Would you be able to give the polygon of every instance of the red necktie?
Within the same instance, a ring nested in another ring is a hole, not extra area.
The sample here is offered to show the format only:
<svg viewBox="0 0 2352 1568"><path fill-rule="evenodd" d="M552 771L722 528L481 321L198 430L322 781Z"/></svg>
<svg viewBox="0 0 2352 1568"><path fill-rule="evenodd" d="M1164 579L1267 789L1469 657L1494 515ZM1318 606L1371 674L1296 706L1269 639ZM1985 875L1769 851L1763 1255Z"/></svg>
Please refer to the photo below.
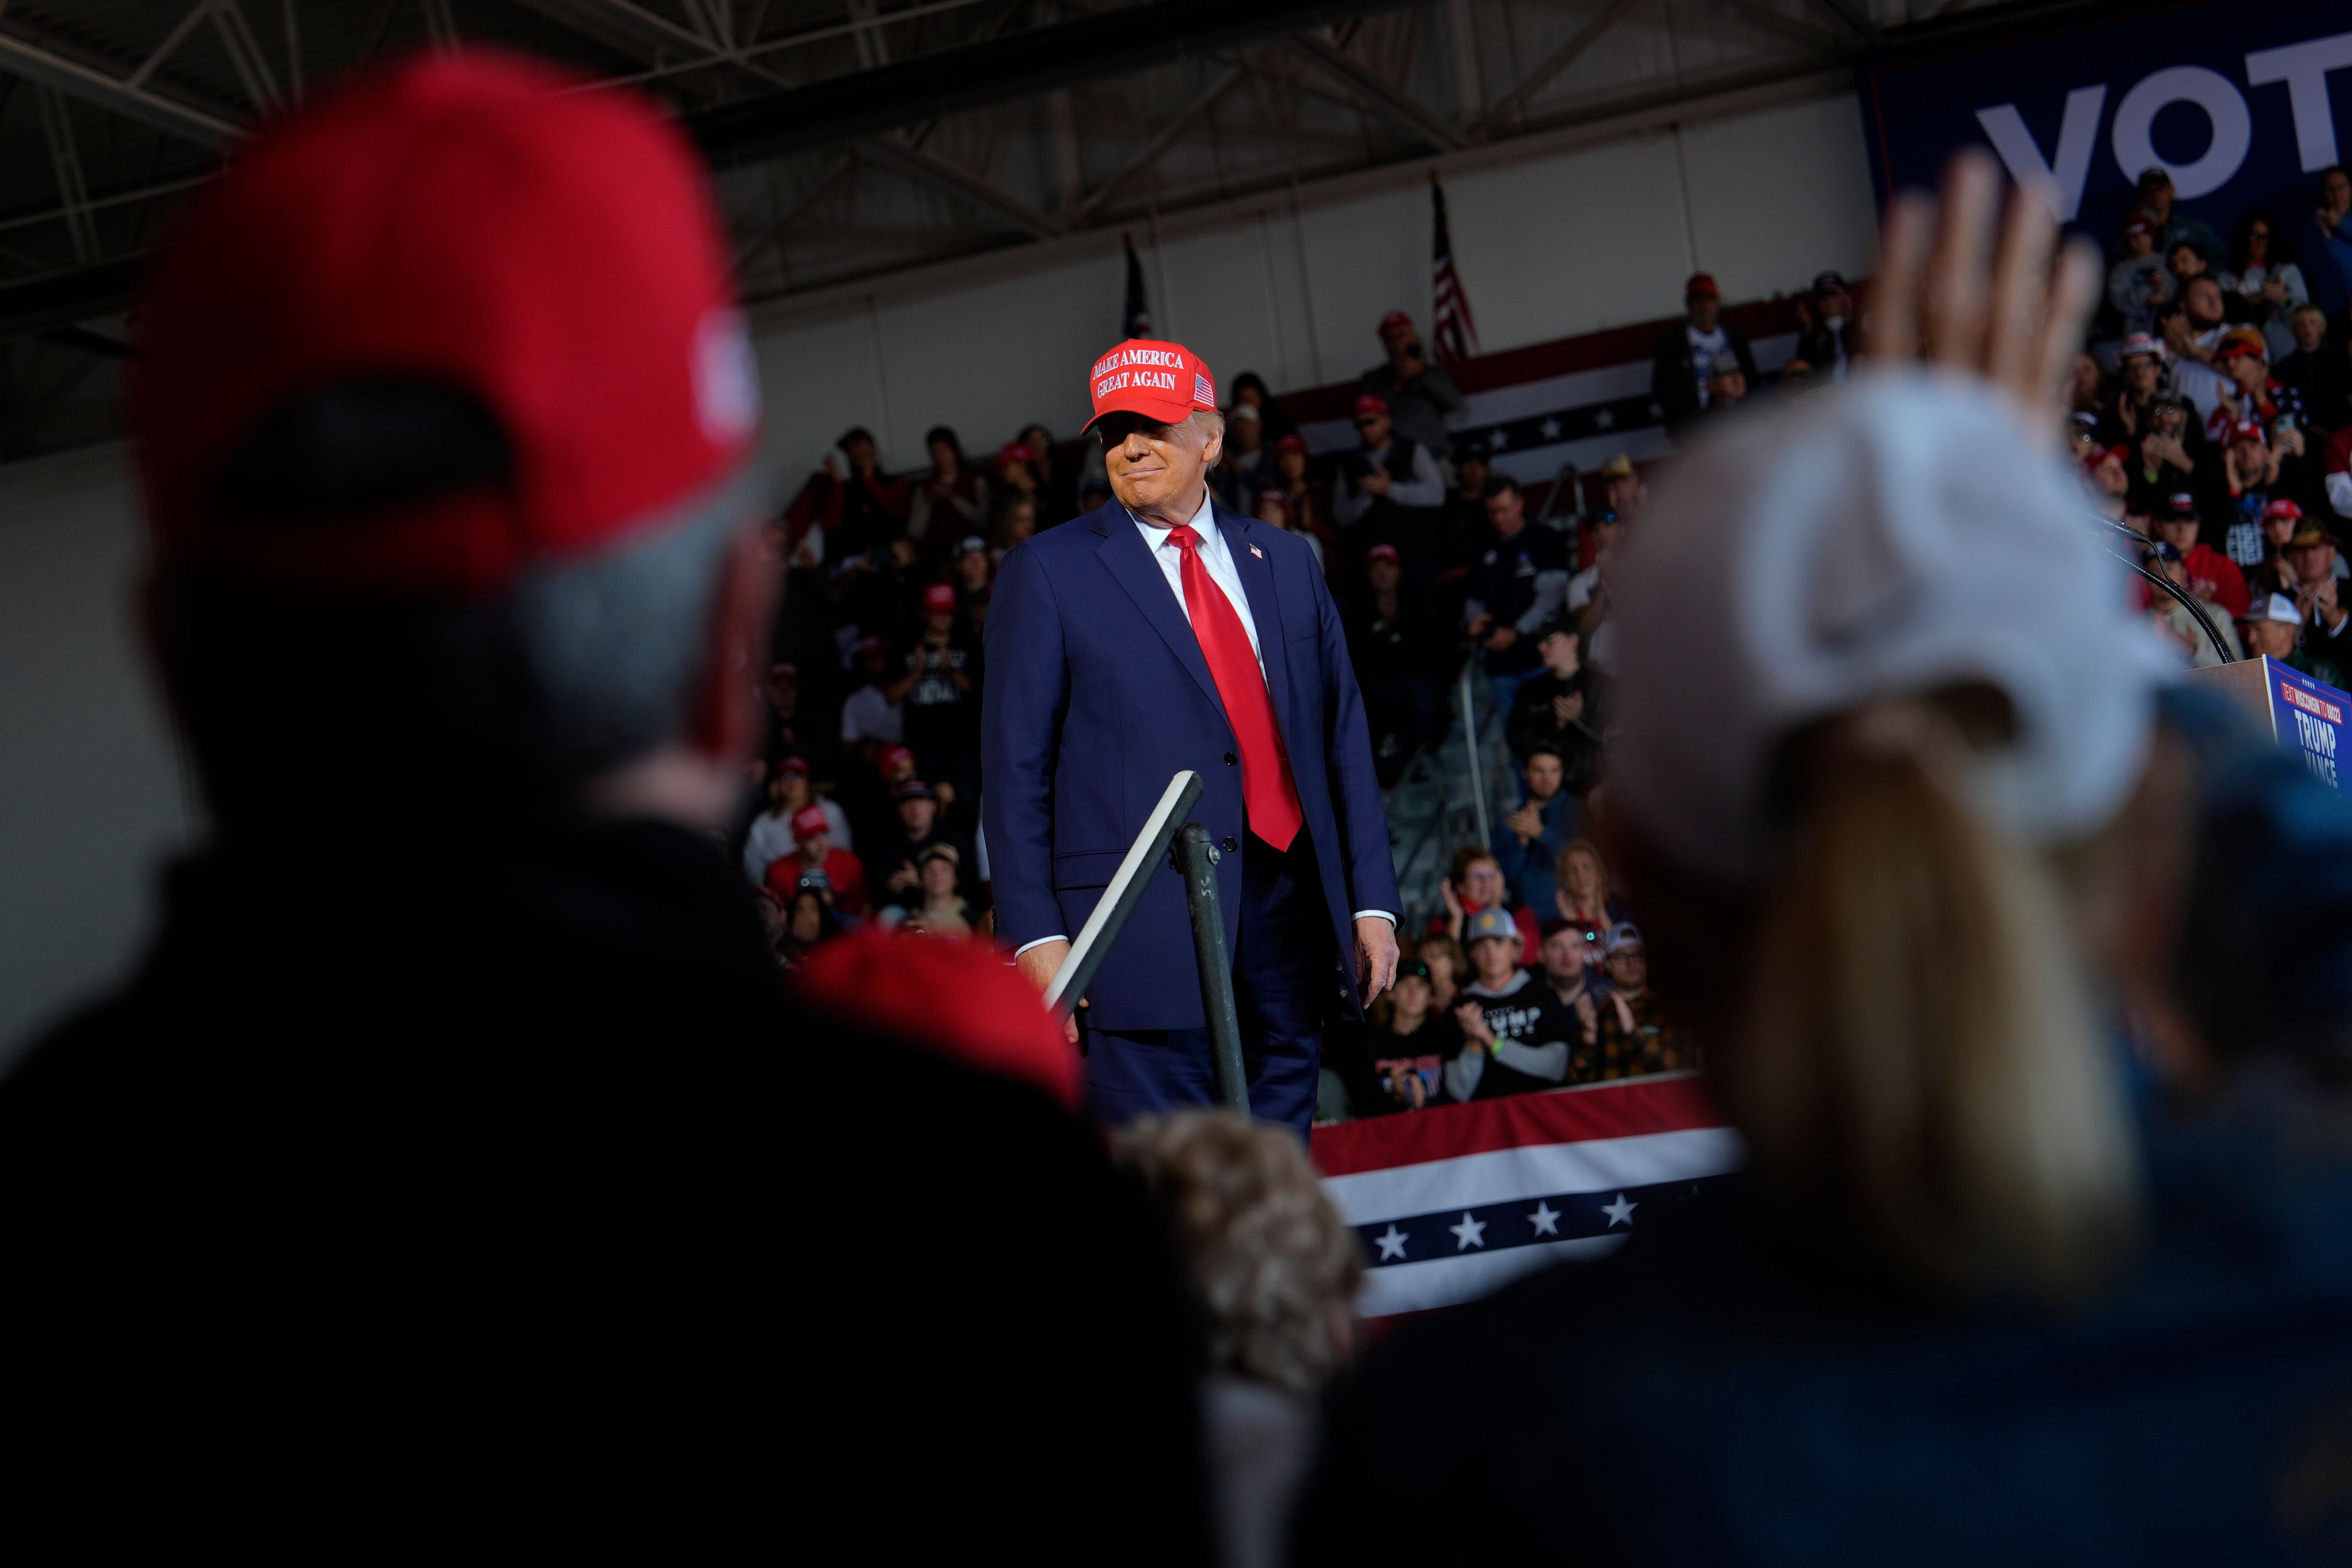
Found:
<svg viewBox="0 0 2352 1568"><path fill-rule="evenodd" d="M1180 550L1181 584L1188 614L1237 742L1242 768L1248 829L1277 850L1287 850L1303 824L1303 813L1276 726L1264 674L1233 602L1213 580L1199 554L1200 536L1187 524L1171 528L1168 537Z"/></svg>

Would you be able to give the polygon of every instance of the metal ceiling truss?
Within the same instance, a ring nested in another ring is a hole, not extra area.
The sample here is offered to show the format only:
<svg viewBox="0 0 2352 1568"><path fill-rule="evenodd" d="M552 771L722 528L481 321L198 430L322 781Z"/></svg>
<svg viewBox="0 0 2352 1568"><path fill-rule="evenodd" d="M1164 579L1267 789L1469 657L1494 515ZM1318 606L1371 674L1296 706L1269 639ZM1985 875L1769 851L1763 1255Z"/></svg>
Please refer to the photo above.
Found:
<svg viewBox="0 0 2352 1568"><path fill-rule="evenodd" d="M0 2L0 70L35 85L58 206L19 203L0 231L46 230L52 257L72 256L73 268L0 283L0 336L56 330L122 305L139 258L107 255L104 241L150 232L145 208L203 178L182 159L131 180L101 160L86 168L67 100L201 149L225 150L249 121L302 95L305 60L296 11L311 7L313 76L374 57L401 16L407 37L453 48L478 11L503 11L515 26L551 25L604 62L604 76L663 90L715 172L760 168L761 177L726 181L739 270L807 287L995 246L1058 237L1307 176L1318 178L1420 153L1457 152L1613 111L1613 105L1792 76L1855 55L1885 37L1874 16L1977 8L1991 0L1691 0L1665 14L1637 0L842 0L796 31L766 36L774 0L386 0L371 27L335 31L343 17L320 0L153 0L160 39L136 64L101 58ZM1593 50L1639 13L1646 29L1738 22L1725 68L1693 76L1593 73ZM950 209L908 201L897 180L946 194ZM1114 111L1129 116L1118 142L1088 137ZM247 12L284 37L264 50ZM183 54L207 29L220 51ZM1519 63L1531 30L1541 58ZM1560 84L1601 82L1571 98Z"/></svg>

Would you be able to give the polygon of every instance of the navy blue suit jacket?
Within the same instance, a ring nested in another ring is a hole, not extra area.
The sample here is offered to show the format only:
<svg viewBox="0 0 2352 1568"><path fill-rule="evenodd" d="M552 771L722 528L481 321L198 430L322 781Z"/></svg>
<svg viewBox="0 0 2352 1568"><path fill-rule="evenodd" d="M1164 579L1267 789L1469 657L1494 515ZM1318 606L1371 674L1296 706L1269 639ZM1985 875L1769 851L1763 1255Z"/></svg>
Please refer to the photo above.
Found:
<svg viewBox="0 0 2352 1568"><path fill-rule="evenodd" d="M986 620L982 807L1000 939L1015 946L1058 933L1075 938L1174 773L1197 770L1207 784L1194 815L1218 844L1239 843L1245 819L1235 738L1190 621L1129 514L1116 501L1022 543L1004 559ZM1354 910L1401 910L1383 806L1375 780L1366 721L1336 606L1304 540L1219 507L1213 513L1239 569L1320 876L1337 951L1351 981ZM1187 908L1178 875L1163 863L1088 991L1092 1023L1118 1032L1203 1026ZM1229 951L1236 944L1243 879L1242 857L1227 853L1217 866ZM1352 1015L1356 994L1335 965L1333 985Z"/></svg>

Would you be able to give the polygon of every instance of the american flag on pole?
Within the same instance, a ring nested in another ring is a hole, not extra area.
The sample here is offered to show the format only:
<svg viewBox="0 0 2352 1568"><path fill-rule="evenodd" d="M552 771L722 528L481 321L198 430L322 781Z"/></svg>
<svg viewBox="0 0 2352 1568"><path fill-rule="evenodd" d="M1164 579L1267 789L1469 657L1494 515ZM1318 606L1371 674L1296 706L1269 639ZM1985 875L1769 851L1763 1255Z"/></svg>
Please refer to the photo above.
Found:
<svg viewBox="0 0 2352 1568"><path fill-rule="evenodd" d="M1668 1074L1330 1125L1313 1130L1310 1148L1328 1193L1361 1240L1368 1267L1358 1310L1370 1320L1449 1306L1491 1293L1513 1280L1563 1259L1603 1256L1665 1206L1705 1200L1744 1160L1741 1142L1707 1103L1692 1074Z"/></svg>
<svg viewBox="0 0 2352 1568"><path fill-rule="evenodd" d="M1434 216L1433 261L1433 339L1440 360L1450 366L1479 352L1475 321L1453 261L1445 198L1433 171L1431 176Z"/></svg>
<svg viewBox="0 0 2352 1568"><path fill-rule="evenodd" d="M1126 267L1125 291L1122 312L1121 334L1127 339L1147 338L1150 335L1151 326L1146 296L1143 270L1130 237L1123 236Z"/></svg>

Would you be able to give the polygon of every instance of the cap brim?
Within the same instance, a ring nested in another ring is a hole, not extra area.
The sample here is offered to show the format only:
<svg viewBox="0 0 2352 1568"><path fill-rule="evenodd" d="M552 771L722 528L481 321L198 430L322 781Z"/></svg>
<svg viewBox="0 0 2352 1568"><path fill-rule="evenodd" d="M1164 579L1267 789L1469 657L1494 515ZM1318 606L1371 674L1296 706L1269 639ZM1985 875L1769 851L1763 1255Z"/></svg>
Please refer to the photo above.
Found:
<svg viewBox="0 0 2352 1568"><path fill-rule="evenodd" d="M1173 424L1182 420L1197 410L1196 405L1188 400L1179 399L1162 402L1137 397L1123 396L1097 412L1081 429L1081 435L1090 431L1099 420L1114 413L1134 413L1161 424Z"/></svg>

